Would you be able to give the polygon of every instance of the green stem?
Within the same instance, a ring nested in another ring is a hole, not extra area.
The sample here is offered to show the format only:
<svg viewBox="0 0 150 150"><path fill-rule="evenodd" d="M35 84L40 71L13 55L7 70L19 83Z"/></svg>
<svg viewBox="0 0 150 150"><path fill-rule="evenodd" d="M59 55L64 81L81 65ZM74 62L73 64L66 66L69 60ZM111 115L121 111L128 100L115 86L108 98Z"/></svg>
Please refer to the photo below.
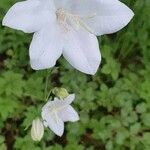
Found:
<svg viewBox="0 0 150 150"><path fill-rule="evenodd" d="M45 88L44 92L45 94L44 93L45 97L44 99L47 101L51 93L51 89L48 93L48 90L49 80L50 74L51 74L53 70L52 69L50 70L47 69L46 78L45 84Z"/></svg>
<svg viewBox="0 0 150 150"><path fill-rule="evenodd" d="M46 100L47 102L51 93L51 90L50 90L46 98Z"/></svg>
<svg viewBox="0 0 150 150"><path fill-rule="evenodd" d="M47 95L48 87L49 73L49 71L47 70L45 71L47 72L46 75L45 88L44 92L45 94L44 93L45 97L44 99L46 99Z"/></svg>

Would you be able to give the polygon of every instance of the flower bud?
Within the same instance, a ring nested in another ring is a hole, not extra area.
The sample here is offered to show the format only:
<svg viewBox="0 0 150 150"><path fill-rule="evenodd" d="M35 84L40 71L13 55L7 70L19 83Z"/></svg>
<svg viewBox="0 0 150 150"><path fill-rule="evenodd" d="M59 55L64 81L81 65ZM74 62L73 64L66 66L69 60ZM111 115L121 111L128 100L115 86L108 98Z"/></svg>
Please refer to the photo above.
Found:
<svg viewBox="0 0 150 150"><path fill-rule="evenodd" d="M31 136L34 141L40 141L42 139L44 132L44 127L42 121L38 118L36 119L34 119L32 123L31 132Z"/></svg>
<svg viewBox="0 0 150 150"><path fill-rule="evenodd" d="M65 88L54 88L52 91L54 95L58 97L63 99L66 98L69 94Z"/></svg>

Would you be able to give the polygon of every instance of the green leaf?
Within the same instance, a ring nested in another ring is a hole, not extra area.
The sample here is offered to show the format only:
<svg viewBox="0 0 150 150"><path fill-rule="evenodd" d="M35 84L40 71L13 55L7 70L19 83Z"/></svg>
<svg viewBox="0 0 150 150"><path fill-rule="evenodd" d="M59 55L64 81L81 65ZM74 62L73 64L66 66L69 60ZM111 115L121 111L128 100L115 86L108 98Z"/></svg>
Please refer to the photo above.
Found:
<svg viewBox="0 0 150 150"><path fill-rule="evenodd" d="M2 136L0 136L0 150L7 150L6 146L4 142L5 142L5 138Z"/></svg>
<svg viewBox="0 0 150 150"><path fill-rule="evenodd" d="M27 108L24 114L25 116L25 118L22 124L25 128L26 129L31 125L33 120L38 117L40 117L39 114L39 113L36 107L35 106L31 106Z"/></svg>
<svg viewBox="0 0 150 150"><path fill-rule="evenodd" d="M136 123L130 126L130 133L131 135L136 134L140 131L141 127L141 124L140 123Z"/></svg>
<svg viewBox="0 0 150 150"><path fill-rule="evenodd" d="M16 73L12 71L7 71L3 73L1 79L0 77L0 82L3 84L0 84L0 88L2 89L0 93L2 93L0 94L4 93L8 96L11 96L13 94L16 96L21 97L23 92L24 81L22 79L22 74Z"/></svg>
<svg viewBox="0 0 150 150"><path fill-rule="evenodd" d="M146 112L147 108L146 104L145 103L141 103L136 106L136 111L141 114L142 113Z"/></svg>
<svg viewBox="0 0 150 150"><path fill-rule="evenodd" d="M144 144L146 144L150 146L150 133L148 132L144 133L144 134L142 138L143 145Z"/></svg>
<svg viewBox="0 0 150 150"><path fill-rule="evenodd" d="M24 95L26 96L30 96L31 98L44 101L44 87L43 78L39 77L34 77L34 76L30 78L26 81L24 89L25 89L25 91Z"/></svg>
<svg viewBox="0 0 150 150"><path fill-rule="evenodd" d="M0 97L0 115L3 121L4 121L8 118L12 116L12 115L17 111L15 110L19 108L19 104L18 100L14 97Z"/></svg>
<svg viewBox="0 0 150 150"><path fill-rule="evenodd" d="M123 145L125 141L129 136L129 135L128 131L124 128L123 128L119 130L118 129L116 136L116 143L119 145Z"/></svg>
<svg viewBox="0 0 150 150"><path fill-rule="evenodd" d="M142 118L142 122L143 122L145 126L150 127L150 113L146 113L142 115L141 118Z"/></svg>
<svg viewBox="0 0 150 150"><path fill-rule="evenodd" d="M41 148L35 144L34 143L29 135L24 136L26 137L19 137L16 139L15 146L14 146L16 150L21 150L19 149L24 150L41 150Z"/></svg>

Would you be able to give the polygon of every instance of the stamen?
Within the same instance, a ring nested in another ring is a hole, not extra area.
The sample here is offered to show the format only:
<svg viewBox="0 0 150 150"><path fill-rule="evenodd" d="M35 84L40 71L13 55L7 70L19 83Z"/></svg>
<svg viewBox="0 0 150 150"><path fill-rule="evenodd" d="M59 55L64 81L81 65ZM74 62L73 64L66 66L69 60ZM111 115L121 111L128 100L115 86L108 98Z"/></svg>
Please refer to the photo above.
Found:
<svg viewBox="0 0 150 150"><path fill-rule="evenodd" d="M71 25L69 22L69 21L73 23L75 25L75 29L78 30L79 30L80 27L82 27L87 31L91 33L93 33L92 29L83 21L89 19L90 19L95 17L96 15L96 13L90 15L84 16L83 16L72 14L62 8L61 8L57 10L56 13L57 19L59 23L64 29L66 31L70 30L69 29L69 24Z"/></svg>
<svg viewBox="0 0 150 150"><path fill-rule="evenodd" d="M92 29L82 20L80 19L78 20L80 25L81 26L87 31L91 33L93 33Z"/></svg>
<svg viewBox="0 0 150 150"><path fill-rule="evenodd" d="M49 111L49 113L57 124L59 123L59 120L58 122L59 118L57 114L57 110L54 105L52 109L50 106Z"/></svg>
<svg viewBox="0 0 150 150"><path fill-rule="evenodd" d="M56 13L57 19L59 23L67 33L68 30L67 18L66 14L65 10L64 10L61 8L57 10Z"/></svg>

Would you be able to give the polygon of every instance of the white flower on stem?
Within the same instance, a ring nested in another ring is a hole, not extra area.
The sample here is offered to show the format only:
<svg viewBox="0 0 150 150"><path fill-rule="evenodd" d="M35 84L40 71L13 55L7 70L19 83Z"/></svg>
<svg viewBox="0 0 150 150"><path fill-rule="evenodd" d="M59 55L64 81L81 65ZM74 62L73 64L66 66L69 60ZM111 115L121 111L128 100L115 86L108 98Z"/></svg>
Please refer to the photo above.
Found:
<svg viewBox="0 0 150 150"><path fill-rule="evenodd" d="M34 119L32 123L31 132L31 136L34 141L40 141L42 138L44 134L44 127L42 121L38 118L36 119Z"/></svg>
<svg viewBox="0 0 150 150"><path fill-rule="evenodd" d="M44 123L45 126L50 128L56 135L61 136L63 135L64 129L64 122L65 122L69 121L74 122L79 120L79 117L77 113L74 109L70 104L71 104L75 97L75 96L73 93L66 98L64 100L56 98L55 97L53 101L48 101L44 106L42 109L42 116Z"/></svg>
<svg viewBox="0 0 150 150"><path fill-rule="evenodd" d="M129 23L132 18L134 14L128 7L118 0L28 0L16 3L7 13L3 20L3 25L16 29L21 30L27 33L34 33L32 42L30 46L30 60L32 68L36 70L49 68L54 66L58 58L63 54L63 55L71 65L82 72L89 74L95 74L99 66L101 61L101 57L99 49L99 45L97 39L95 35L100 35L113 33L121 29Z"/></svg>

